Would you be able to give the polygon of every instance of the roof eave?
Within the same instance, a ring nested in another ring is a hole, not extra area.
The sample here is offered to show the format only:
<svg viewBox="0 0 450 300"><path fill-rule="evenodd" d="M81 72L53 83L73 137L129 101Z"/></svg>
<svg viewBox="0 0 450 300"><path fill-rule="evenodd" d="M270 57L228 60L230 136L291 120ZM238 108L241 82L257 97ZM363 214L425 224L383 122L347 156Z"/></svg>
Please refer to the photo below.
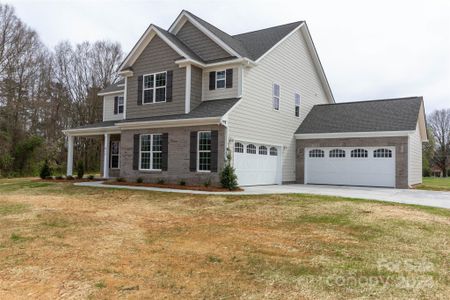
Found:
<svg viewBox="0 0 450 300"><path fill-rule="evenodd" d="M361 138L365 137L369 138L374 137L387 137L404 136L408 136L414 133L414 130L403 130L401 131L382 131L360 132L348 132L326 133L296 133L295 136L296 139L304 140L305 139L322 139L343 138Z"/></svg>

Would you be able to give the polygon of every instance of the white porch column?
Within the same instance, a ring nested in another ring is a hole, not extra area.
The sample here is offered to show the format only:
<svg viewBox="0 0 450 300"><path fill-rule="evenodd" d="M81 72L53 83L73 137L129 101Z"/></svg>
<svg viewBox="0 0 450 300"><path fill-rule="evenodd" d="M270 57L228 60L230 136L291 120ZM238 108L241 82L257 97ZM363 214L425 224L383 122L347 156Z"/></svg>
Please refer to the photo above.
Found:
<svg viewBox="0 0 450 300"><path fill-rule="evenodd" d="M68 135L67 138L68 138L67 163L67 171L66 175L68 176L72 176L73 174L73 152L74 140L74 136L70 135Z"/></svg>
<svg viewBox="0 0 450 300"><path fill-rule="evenodd" d="M103 178L109 178L109 154L110 138L110 134L105 133L104 136L104 151L103 156L104 154L103 165Z"/></svg>

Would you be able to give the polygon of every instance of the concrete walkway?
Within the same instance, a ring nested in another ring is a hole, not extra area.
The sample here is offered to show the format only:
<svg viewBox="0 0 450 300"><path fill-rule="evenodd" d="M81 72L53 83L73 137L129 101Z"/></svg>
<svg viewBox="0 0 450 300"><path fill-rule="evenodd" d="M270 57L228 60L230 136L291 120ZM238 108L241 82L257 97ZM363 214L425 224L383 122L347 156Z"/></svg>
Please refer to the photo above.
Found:
<svg viewBox="0 0 450 300"><path fill-rule="evenodd" d="M232 195L252 195L275 194L308 194L332 196L373 200L379 200L383 201L407 204L412 204L450 209L450 192L429 191L409 189L375 188L369 187L332 186L318 185L302 185L298 184L259 186L245 187L243 192L211 192L183 190L164 188L142 187L105 184L98 182L89 182L75 183L75 185L80 186L127 189L136 190L167 192L195 194L209 194Z"/></svg>

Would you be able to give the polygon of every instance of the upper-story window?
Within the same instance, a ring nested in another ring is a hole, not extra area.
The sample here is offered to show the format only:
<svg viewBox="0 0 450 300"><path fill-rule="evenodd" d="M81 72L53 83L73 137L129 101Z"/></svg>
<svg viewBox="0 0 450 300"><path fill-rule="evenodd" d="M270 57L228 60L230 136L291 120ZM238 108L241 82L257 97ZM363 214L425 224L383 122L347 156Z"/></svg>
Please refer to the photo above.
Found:
<svg viewBox="0 0 450 300"><path fill-rule="evenodd" d="M222 71L216 71L216 89L221 89L226 87L226 71L224 70Z"/></svg>
<svg viewBox="0 0 450 300"><path fill-rule="evenodd" d="M295 108L295 116L298 117L300 116L300 95L297 93L294 94Z"/></svg>
<svg viewBox="0 0 450 300"><path fill-rule="evenodd" d="M117 109L119 114L122 114L124 110L124 98L123 96L119 96L117 102L118 100Z"/></svg>
<svg viewBox="0 0 450 300"><path fill-rule="evenodd" d="M143 76L143 103L145 104L162 102L166 102L166 80L167 72L162 72L158 73L148 74Z"/></svg>
<svg viewBox="0 0 450 300"><path fill-rule="evenodd" d="M280 104L280 85L275 83L273 85L273 99L272 106L273 104L273 109L278 110L279 110Z"/></svg>

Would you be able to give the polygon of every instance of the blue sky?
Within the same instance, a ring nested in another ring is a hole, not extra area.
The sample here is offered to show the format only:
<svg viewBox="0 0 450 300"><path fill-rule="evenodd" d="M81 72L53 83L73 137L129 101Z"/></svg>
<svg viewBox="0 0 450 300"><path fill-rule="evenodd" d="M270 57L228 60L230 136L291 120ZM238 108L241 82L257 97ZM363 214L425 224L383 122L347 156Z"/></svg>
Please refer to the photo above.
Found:
<svg viewBox="0 0 450 300"><path fill-rule="evenodd" d="M337 1L283 1L249 0L176 1L74 0L69 1L19 0L5 2L13 5L19 17L37 31L45 44L51 48L63 39L74 43L104 39L121 42L124 52L129 51L151 22L167 29L182 9L186 9L231 34L259 29L300 20L306 20L337 102L412 96L424 96L427 113L435 109L450 108L450 0L368 1L341 0Z"/></svg>

